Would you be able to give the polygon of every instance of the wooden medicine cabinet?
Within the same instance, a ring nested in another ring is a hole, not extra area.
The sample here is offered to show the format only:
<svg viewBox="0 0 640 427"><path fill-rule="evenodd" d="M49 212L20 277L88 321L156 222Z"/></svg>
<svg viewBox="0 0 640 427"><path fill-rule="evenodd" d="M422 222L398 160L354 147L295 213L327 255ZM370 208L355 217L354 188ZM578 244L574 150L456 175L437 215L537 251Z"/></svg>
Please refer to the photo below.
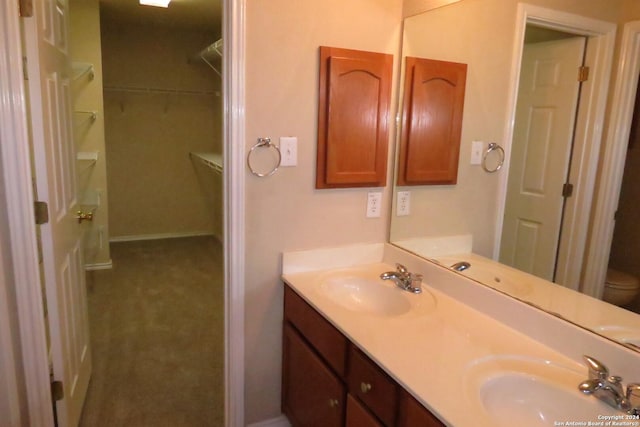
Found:
<svg viewBox="0 0 640 427"><path fill-rule="evenodd" d="M319 104L316 188L381 187L386 185L386 173L389 132L389 120L391 85L393 58L392 54L385 54L329 47L320 47Z"/></svg>
<svg viewBox="0 0 640 427"><path fill-rule="evenodd" d="M416 185L437 185L456 184L467 69L466 64L410 57L406 57L401 137L399 154L397 183L401 186Z"/></svg>

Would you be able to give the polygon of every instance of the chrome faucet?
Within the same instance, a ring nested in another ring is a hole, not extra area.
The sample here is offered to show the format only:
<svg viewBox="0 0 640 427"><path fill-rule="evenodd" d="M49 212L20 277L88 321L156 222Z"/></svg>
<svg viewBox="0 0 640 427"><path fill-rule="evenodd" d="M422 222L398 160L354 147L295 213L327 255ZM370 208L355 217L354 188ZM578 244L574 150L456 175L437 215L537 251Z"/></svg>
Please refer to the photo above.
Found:
<svg viewBox="0 0 640 427"><path fill-rule="evenodd" d="M618 376L610 376L609 371L604 364L589 356L585 355L583 357L589 371L589 378L578 385L579 390L588 395L592 395L611 406L631 415L640 415L640 383L627 384L626 393L622 384L622 378Z"/></svg>
<svg viewBox="0 0 640 427"><path fill-rule="evenodd" d="M456 271L461 272L470 268L471 266L470 262L462 261L460 262L458 262L450 266L450 268Z"/></svg>
<svg viewBox="0 0 640 427"><path fill-rule="evenodd" d="M399 287L404 290L417 294L422 292L421 284L423 276L419 274L410 273L403 265L396 263L396 271L383 272L379 277L383 280L392 280Z"/></svg>

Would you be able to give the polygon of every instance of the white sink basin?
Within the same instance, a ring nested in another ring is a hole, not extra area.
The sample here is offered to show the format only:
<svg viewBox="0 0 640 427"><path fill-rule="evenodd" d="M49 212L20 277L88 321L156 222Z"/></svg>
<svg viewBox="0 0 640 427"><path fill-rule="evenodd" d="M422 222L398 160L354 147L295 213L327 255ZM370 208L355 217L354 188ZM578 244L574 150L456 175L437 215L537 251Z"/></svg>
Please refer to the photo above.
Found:
<svg viewBox="0 0 640 427"><path fill-rule="evenodd" d="M419 308L421 313L435 307L435 300L431 294L423 288L422 294L414 294L401 289L391 282L380 279L379 275L383 271L373 271L353 269L346 269L321 277L318 288L318 292L335 304L347 310L364 314L393 317L413 313Z"/></svg>
<svg viewBox="0 0 640 427"><path fill-rule="evenodd" d="M527 279L527 275L520 273L516 276L510 272L508 267L492 261L480 261L478 257L468 256L453 256L449 257L438 257L434 260L444 266L449 267L454 264L465 260L471 264L470 268L458 273L499 290L520 298L529 294L532 292L533 286Z"/></svg>
<svg viewBox="0 0 640 427"><path fill-rule="evenodd" d="M548 362L518 357L503 356L486 359L476 364L470 369L468 378L469 382L468 397L477 401L486 418L495 426L508 426L547 427L570 421L582 422L586 424L602 421L602 416L623 414L591 396L583 395L578 389L578 384L587 377L587 369L576 370Z"/></svg>

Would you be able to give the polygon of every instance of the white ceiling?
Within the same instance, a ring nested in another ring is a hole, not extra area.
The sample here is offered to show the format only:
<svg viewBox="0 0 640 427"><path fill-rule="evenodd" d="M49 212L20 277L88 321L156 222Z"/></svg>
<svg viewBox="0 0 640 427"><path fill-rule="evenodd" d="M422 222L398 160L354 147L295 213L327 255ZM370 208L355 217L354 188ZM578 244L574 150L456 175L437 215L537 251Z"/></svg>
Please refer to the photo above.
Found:
<svg viewBox="0 0 640 427"><path fill-rule="evenodd" d="M218 37L221 33L222 11L221 0L172 0L168 8L162 8L139 5L138 0L100 0L102 18L115 21L146 25L150 24L175 28L187 28L195 30L211 31Z"/></svg>

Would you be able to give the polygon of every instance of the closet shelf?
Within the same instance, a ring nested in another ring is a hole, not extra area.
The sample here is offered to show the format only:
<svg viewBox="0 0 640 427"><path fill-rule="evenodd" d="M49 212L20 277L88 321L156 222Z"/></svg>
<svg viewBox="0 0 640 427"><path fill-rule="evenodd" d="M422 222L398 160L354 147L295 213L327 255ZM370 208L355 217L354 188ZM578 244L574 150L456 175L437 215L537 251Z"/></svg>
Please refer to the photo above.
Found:
<svg viewBox="0 0 640 427"><path fill-rule="evenodd" d="M74 81L78 80L87 74L89 76L89 80L93 80L95 77L94 67L92 63L78 62L72 62L73 78Z"/></svg>
<svg viewBox="0 0 640 427"><path fill-rule="evenodd" d="M76 153L76 157L77 161L81 162L85 162L88 163L87 167L91 166L97 163L99 153L97 151L85 152L80 151Z"/></svg>
<svg viewBox="0 0 640 427"><path fill-rule="evenodd" d="M190 157L194 158L207 166L215 171L219 173L223 173L223 162L222 155L208 152L190 152Z"/></svg>
<svg viewBox="0 0 640 427"><path fill-rule="evenodd" d="M96 121L97 117L97 111L74 111L74 122L76 127L79 127L87 122L92 124Z"/></svg>
<svg viewBox="0 0 640 427"><path fill-rule="evenodd" d="M221 69L221 64L223 53L223 43L222 38L218 40L201 51L195 56L196 59L200 59L206 63L210 67L221 77L222 76Z"/></svg>
<svg viewBox="0 0 640 427"><path fill-rule="evenodd" d="M189 90L167 89L147 87L123 87L105 86L103 91L110 92L139 93L160 94L192 95L217 95L216 91L201 91Z"/></svg>
<svg viewBox="0 0 640 427"><path fill-rule="evenodd" d="M83 174L91 170L96 164L98 160L98 152L76 152L77 167L77 171L79 174Z"/></svg>

